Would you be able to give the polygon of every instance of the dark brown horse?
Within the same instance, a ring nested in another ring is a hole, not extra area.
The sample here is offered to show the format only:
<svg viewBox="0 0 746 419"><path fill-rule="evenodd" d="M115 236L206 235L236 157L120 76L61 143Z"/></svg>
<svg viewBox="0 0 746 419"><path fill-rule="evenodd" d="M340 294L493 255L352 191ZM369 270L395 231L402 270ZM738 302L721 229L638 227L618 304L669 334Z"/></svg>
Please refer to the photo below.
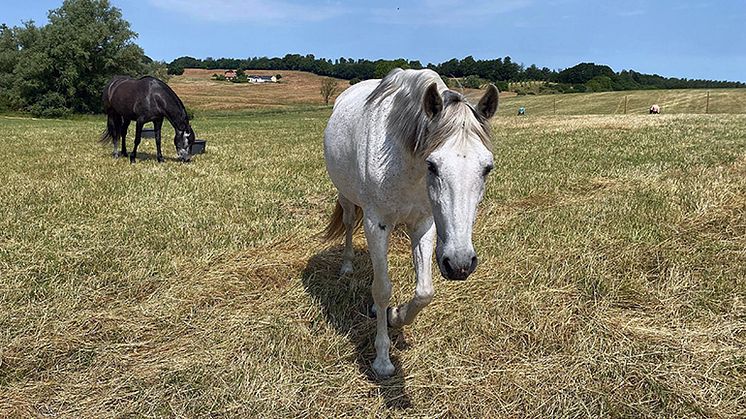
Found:
<svg viewBox="0 0 746 419"><path fill-rule="evenodd" d="M190 161L191 157L189 150L195 139L195 134L190 125L185 107L174 91L164 81L148 76L138 79L122 76L116 76L108 83L103 92L103 108L108 117L107 128L102 135L101 143L113 143L114 148L113 157L127 157L125 139L130 121L135 121L136 127L134 145L132 152L129 156L131 164L135 162L137 150L140 143L143 125L149 122L153 122L155 134L158 161L163 163L164 159L161 150L161 129L164 118L170 122L175 131L174 143L179 159L184 162ZM121 154L118 148L118 143L121 138Z"/></svg>

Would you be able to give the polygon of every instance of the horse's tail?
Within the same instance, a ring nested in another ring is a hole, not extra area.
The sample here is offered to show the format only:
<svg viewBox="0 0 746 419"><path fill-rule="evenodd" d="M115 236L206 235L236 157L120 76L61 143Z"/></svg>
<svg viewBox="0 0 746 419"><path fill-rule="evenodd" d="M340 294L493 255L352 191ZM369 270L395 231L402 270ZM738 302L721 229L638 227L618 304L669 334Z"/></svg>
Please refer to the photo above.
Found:
<svg viewBox="0 0 746 419"><path fill-rule="evenodd" d="M338 238L345 234L346 228L344 221L344 210L338 200L332 215L330 221L323 234L323 239L326 241L330 241ZM362 210L359 206L355 206L355 218L354 229L359 228L362 222L363 214Z"/></svg>
<svg viewBox="0 0 746 419"><path fill-rule="evenodd" d="M107 127L102 133L99 140L100 144L111 144L114 142L116 134L116 129L113 121L111 117L107 117Z"/></svg>

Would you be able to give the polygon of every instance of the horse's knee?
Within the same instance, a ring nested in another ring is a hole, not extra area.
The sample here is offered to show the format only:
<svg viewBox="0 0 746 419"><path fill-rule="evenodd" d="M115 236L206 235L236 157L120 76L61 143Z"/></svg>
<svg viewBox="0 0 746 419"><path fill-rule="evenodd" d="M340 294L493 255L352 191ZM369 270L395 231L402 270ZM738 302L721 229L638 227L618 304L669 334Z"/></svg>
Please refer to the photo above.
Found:
<svg viewBox="0 0 746 419"><path fill-rule="evenodd" d="M414 301L417 306L422 307L426 306L431 303L434 297L434 290L431 286L430 288L420 289L415 291Z"/></svg>
<svg viewBox="0 0 746 419"><path fill-rule="evenodd" d="M371 294L376 305L381 306L383 305L388 306L391 298L392 292L390 284L381 284L377 286L374 284Z"/></svg>

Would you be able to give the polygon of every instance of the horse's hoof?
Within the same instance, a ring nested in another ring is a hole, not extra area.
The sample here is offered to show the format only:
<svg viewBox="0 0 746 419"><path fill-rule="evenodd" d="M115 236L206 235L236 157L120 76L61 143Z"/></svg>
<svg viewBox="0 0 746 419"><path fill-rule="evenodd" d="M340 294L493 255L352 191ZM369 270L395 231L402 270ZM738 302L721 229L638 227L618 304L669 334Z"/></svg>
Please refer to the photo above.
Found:
<svg viewBox="0 0 746 419"><path fill-rule="evenodd" d="M120 158L121 157L119 153L117 152L113 152L112 155L113 158L116 159Z"/></svg>
<svg viewBox="0 0 746 419"><path fill-rule="evenodd" d="M353 266L351 261L344 261L341 267L340 272L340 276L343 276L348 275L353 273Z"/></svg>
<svg viewBox="0 0 746 419"><path fill-rule="evenodd" d="M384 359L376 358L373 363L372 367L374 371L379 378L386 378L390 377L394 374L395 370L394 366L389 359Z"/></svg>
<svg viewBox="0 0 746 419"><path fill-rule="evenodd" d="M162 157L158 157L157 160L160 163L164 163L165 161L166 160Z"/></svg>
<svg viewBox="0 0 746 419"><path fill-rule="evenodd" d="M134 156L130 156L130 162L131 164L135 164L136 160Z"/></svg>
<svg viewBox="0 0 746 419"><path fill-rule="evenodd" d="M125 158L129 156L130 155L126 152L124 152L120 154L122 156L120 157L125 157Z"/></svg>

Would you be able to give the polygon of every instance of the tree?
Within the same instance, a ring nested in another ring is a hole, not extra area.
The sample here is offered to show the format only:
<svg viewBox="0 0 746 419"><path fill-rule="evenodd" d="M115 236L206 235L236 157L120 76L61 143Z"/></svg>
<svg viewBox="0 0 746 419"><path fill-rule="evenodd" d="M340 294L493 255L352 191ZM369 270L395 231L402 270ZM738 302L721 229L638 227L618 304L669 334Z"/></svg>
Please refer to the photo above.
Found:
<svg viewBox="0 0 746 419"><path fill-rule="evenodd" d="M94 112L101 109L101 90L109 79L115 74L141 75L150 70L146 66L148 61L141 48L132 42L136 37L128 22L122 18L120 10L111 6L108 0L65 0L60 8L49 11L49 23L39 29L29 22L24 27L13 29L17 44L16 50L17 54L12 73L14 95L18 100L16 106L40 116L60 116L70 112ZM7 26L1 32L7 32Z"/></svg>
<svg viewBox="0 0 746 419"><path fill-rule="evenodd" d="M398 59L396 60L380 60L376 63L375 70L375 78L382 78L386 76L389 72L396 68L409 69L410 67L408 62L404 59Z"/></svg>
<svg viewBox="0 0 746 419"><path fill-rule="evenodd" d="M173 76L168 72L168 67L166 63L162 61L155 61L151 60L144 65L144 74L152 76L157 78L166 82Z"/></svg>
<svg viewBox="0 0 746 419"><path fill-rule="evenodd" d="M613 83L611 78L607 76L596 76L585 84L588 91L595 92L602 92L609 91L613 90Z"/></svg>
<svg viewBox="0 0 746 419"><path fill-rule="evenodd" d="M463 88L477 89L481 88L482 84L484 84L482 79L475 75L470 75L466 77L465 77L463 81Z"/></svg>
<svg viewBox="0 0 746 419"><path fill-rule="evenodd" d="M577 84L584 84L599 76L605 76L613 80L617 76L610 67L603 65L598 65L594 63L580 63L580 64L564 70L558 73L555 81L562 83Z"/></svg>
<svg viewBox="0 0 746 419"><path fill-rule="evenodd" d="M326 77L321 82L321 87L320 92L325 104L328 105L331 98L337 93L338 89L337 81L335 79Z"/></svg>

